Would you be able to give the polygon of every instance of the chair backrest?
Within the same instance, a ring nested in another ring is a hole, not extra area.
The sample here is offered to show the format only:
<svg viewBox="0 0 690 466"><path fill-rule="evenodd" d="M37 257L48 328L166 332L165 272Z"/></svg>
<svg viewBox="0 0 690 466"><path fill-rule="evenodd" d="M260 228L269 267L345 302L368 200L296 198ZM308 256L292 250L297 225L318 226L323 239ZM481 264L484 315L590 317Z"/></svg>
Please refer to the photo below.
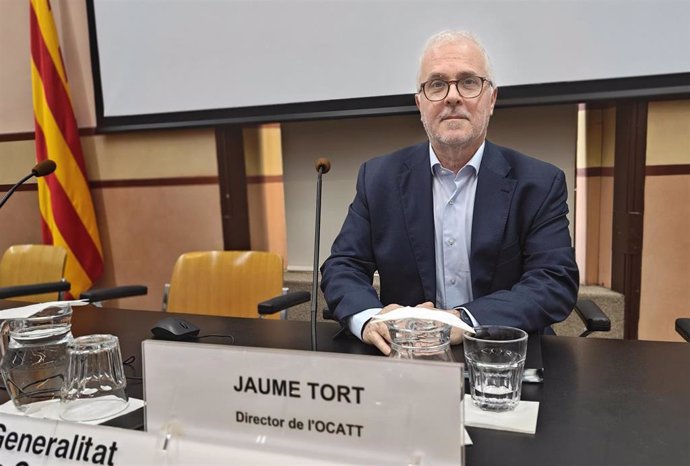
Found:
<svg viewBox="0 0 690 466"><path fill-rule="evenodd" d="M15 245L8 248L0 260L0 287L60 281L63 277L67 255L66 250L60 246L28 244L30 245ZM12 298L16 300L32 302L44 302L58 299L58 293L49 293L45 294Z"/></svg>
<svg viewBox="0 0 690 466"><path fill-rule="evenodd" d="M174 266L168 295L167 310L171 312L177 312L244 317L258 317L257 306L259 302L278 296L282 293L283 275L282 257L274 253L257 251L207 251L185 253L179 257ZM279 318L278 314L266 318Z"/></svg>

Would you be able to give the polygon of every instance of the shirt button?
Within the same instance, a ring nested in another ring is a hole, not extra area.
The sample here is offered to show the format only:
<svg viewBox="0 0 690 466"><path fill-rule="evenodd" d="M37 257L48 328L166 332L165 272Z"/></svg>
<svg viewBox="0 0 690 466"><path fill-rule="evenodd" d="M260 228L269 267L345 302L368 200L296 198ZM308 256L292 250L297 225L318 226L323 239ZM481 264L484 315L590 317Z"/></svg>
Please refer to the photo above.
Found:
<svg viewBox="0 0 690 466"><path fill-rule="evenodd" d="M450 281L450 282L453 286L456 282L456 281L453 277Z"/></svg>
<svg viewBox="0 0 690 466"><path fill-rule="evenodd" d="M454 239L450 239L448 242L448 244L452 246L455 242Z"/></svg>
<svg viewBox="0 0 690 466"><path fill-rule="evenodd" d="M454 204L454 200L451 199L449 202L450 205L453 205Z"/></svg>

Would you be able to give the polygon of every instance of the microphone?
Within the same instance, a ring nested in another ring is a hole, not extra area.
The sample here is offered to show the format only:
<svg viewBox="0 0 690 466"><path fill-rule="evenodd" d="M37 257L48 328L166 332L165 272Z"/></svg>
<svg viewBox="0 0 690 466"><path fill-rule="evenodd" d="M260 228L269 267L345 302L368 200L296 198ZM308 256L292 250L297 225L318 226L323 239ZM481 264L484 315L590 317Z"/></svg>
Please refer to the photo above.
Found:
<svg viewBox="0 0 690 466"><path fill-rule="evenodd" d="M26 175L10 188L0 201L0 208L4 205L9 198L15 191L18 187L28 180L33 177L41 177L46 176L54 172L56 168L56 164L53 160L47 159L38 163L32 168L30 173Z"/></svg>
<svg viewBox="0 0 690 466"><path fill-rule="evenodd" d="M318 295L318 276L320 233L321 207L322 175L329 172L331 165L330 161L326 158L320 158L315 161L315 166L317 174L316 210L314 244L312 290L311 313L311 351L317 351L316 323L317 319Z"/></svg>
<svg viewBox="0 0 690 466"><path fill-rule="evenodd" d="M56 164L53 160L47 159L36 164L31 170L31 174L36 177L42 177L50 174L54 172L56 168Z"/></svg>
<svg viewBox="0 0 690 466"><path fill-rule="evenodd" d="M330 171L331 165L330 161L326 158L320 158L315 161L315 165L316 171L322 174L326 174Z"/></svg>

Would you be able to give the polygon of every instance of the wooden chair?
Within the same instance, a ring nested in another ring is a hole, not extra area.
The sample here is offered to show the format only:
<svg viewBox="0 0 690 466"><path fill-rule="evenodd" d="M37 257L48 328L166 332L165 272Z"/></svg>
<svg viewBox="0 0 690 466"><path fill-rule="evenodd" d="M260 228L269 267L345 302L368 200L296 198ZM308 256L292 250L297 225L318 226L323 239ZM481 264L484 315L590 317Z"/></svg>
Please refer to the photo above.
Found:
<svg viewBox="0 0 690 466"><path fill-rule="evenodd" d="M283 292L283 267L282 258L274 253L258 251L208 251L185 253L179 257L174 266L171 280L167 294L167 302L164 296L164 311L242 317L258 317L258 304L276 297L280 298ZM291 295L301 295L282 308L308 301L310 293L298 292ZM279 314L272 314L267 318L279 318Z"/></svg>
<svg viewBox="0 0 690 466"><path fill-rule="evenodd" d="M30 302L36 302L53 301L61 298L56 290L69 290L69 284L63 280L67 253L65 249L59 246L28 244L30 245L14 245L7 249L0 260L0 288L0 296L5 299L13 299ZM32 294L31 287L34 293L39 289L46 292L51 289L52 293Z"/></svg>

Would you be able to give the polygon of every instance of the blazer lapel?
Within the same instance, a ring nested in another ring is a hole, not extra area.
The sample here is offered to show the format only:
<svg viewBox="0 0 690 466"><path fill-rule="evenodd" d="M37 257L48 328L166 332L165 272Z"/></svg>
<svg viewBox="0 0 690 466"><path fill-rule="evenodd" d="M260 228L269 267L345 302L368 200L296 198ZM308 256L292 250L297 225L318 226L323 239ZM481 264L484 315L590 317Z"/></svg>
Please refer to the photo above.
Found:
<svg viewBox="0 0 690 466"><path fill-rule="evenodd" d="M429 162L428 143L420 145L418 150L414 152L402 166L399 181L399 187L405 223L409 239L417 264L424 293L424 300L436 302L436 278L434 226L432 190L432 177Z"/></svg>
<svg viewBox="0 0 690 466"><path fill-rule="evenodd" d="M476 191L471 238L470 264L474 298L482 296L489 292L496 263L502 244L503 235L509 212L510 204L516 185L516 180L507 177L510 170L510 166L502 155L497 147L487 140L485 150L479 172Z"/></svg>

